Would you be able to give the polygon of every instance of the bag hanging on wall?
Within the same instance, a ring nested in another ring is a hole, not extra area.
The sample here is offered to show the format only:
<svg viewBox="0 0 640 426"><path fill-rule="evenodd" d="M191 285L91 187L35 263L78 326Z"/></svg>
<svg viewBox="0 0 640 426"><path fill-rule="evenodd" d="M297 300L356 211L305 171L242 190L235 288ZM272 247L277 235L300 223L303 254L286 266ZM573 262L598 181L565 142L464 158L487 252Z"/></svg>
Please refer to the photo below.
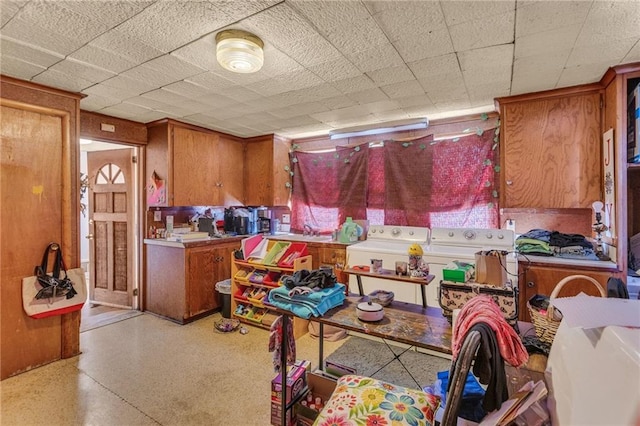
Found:
<svg viewBox="0 0 640 426"><path fill-rule="evenodd" d="M477 283L491 285L499 287L503 287L508 281L506 266L506 256L509 252L497 250L490 250L486 251L480 251L475 253L475 260L476 264L475 269L475 282Z"/></svg>
<svg viewBox="0 0 640 426"><path fill-rule="evenodd" d="M35 276L23 278L22 283L22 297L24 310L31 318L43 318L51 316L60 315L82 309L87 298L87 294L84 270L82 268L66 269L61 249L58 243L50 243L44 252L41 264L35 267ZM49 258L52 253L56 254L52 272L47 272Z"/></svg>

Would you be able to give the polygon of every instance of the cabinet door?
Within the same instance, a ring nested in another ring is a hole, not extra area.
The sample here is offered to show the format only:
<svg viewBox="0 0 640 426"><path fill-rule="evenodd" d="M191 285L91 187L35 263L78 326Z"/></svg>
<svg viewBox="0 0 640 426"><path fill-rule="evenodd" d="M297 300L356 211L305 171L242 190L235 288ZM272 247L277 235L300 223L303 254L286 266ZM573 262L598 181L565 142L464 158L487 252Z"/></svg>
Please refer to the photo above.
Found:
<svg viewBox="0 0 640 426"><path fill-rule="evenodd" d="M245 192L246 205L274 205L272 196L273 178L273 142L271 138L269 140L259 141L251 141L246 144L246 156L245 173L247 178Z"/></svg>
<svg viewBox="0 0 640 426"><path fill-rule="evenodd" d="M216 154L219 135L174 126L172 148L173 146L173 182L172 193L174 206L215 205L219 204L214 187L219 180L220 170L220 159Z"/></svg>
<svg viewBox="0 0 640 426"><path fill-rule="evenodd" d="M325 248L320 248L320 264L330 266L335 268L337 266L342 269L345 265L346 257L346 248L341 248L327 247Z"/></svg>
<svg viewBox="0 0 640 426"><path fill-rule="evenodd" d="M596 279L606 291L606 285L608 278L613 274L609 272L574 269L563 267L541 266L530 266L527 270L527 266L522 263L519 266L522 279L519 280L520 299L519 304L520 319L524 321L530 321L529 313L526 307L527 301L532 297L537 294L550 296L558 283L564 278L571 275L585 275ZM583 279L576 279L568 282L562 287L558 297L567 296L574 296L582 292L589 295L596 296L600 296L599 292L594 285L590 281Z"/></svg>
<svg viewBox="0 0 640 426"><path fill-rule="evenodd" d="M218 306L218 298L214 291L216 280L216 274L218 265L216 261L217 249L203 247L205 248L198 248L188 249L188 279L187 292L188 298L189 318L201 313L213 310Z"/></svg>
<svg viewBox="0 0 640 426"><path fill-rule="evenodd" d="M221 135L218 145L216 156L216 160L219 164L219 175L215 184L215 189L217 192L217 204L226 206L242 204L242 200L244 200L244 145L240 142L225 138Z"/></svg>
<svg viewBox="0 0 640 426"><path fill-rule="evenodd" d="M600 161L602 149L601 145L602 133L600 129L600 96L597 92L553 98L515 102L502 104L501 119L503 123L503 156L502 160L503 190L503 208L590 208L593 201L600 199L601 175Z"/></svg>

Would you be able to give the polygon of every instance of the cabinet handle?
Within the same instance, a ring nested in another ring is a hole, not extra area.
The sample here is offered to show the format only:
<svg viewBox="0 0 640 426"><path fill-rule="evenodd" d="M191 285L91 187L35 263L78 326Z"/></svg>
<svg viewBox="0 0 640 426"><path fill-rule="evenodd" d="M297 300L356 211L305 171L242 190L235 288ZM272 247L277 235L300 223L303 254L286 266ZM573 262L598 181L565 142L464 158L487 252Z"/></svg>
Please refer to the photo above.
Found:
<svg viewBox="0 0 640 426"><path fill-rule="evenodd" d="M512 180L508 180L504 183L506 183L506 185L512 185L513 183L513 181Z"/></svg>
<svg viewBox="0 0 640 426"><path fill-rule="evenodd" d="M527 284L528 289L529 288L533 288L535 287L535 283L533 281L529 281Z"/></svg>

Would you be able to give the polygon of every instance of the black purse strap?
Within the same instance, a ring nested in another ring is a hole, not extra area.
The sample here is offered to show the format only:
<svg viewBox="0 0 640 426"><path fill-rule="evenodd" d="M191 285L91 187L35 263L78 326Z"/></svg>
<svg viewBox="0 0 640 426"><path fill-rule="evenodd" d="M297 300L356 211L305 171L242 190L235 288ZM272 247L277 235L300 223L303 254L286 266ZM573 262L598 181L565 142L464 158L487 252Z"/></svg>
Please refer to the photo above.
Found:
<svg viewBox="0 0 640 426"><path fill-rule="evenodd" d="M42 276L47 274L48 266L48 260L51 252L55 252L55 257L52 276L55 278L60 278L60 271L64 272L64 278L68 277L67 276L66 266L65 266L60 245L56 243L50 243L46 248L43 254L41 264L35 267L35 276Z"/></svg>

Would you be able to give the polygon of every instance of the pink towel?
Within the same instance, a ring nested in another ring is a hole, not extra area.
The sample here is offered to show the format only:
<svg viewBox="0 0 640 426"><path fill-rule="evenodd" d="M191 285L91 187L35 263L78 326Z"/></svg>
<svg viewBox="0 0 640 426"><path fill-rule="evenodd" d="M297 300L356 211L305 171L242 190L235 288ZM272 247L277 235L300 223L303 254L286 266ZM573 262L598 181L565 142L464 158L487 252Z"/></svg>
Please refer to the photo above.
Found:
<svg viewBox="0 0 640 426"><path fill-rule="evenodd" d="M454 360L455 360L463 344L464 338L473 325L477 323L487 323L495 332L501 354L505 361L514 366L518 367L526 363L528 359L528 354L520 338L512 327L507 323L498 306L490 296L486 295L479 295L474 297L463 306L457 317L454 332L454 339L452 343L452 351Z"/></svg>

